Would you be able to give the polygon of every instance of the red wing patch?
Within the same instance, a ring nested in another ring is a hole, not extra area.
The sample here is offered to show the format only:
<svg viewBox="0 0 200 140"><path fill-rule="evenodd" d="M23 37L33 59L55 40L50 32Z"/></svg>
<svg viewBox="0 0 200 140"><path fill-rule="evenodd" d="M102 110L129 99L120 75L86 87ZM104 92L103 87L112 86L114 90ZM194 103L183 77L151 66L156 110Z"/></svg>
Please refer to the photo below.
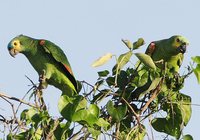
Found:
<svg viewBox="0 0 200 140"><path fill-rule="evenodd" d="M148 47L145 53L148 55L152 56L152 55L154 51L156 46L154 42L151 42Z"/></svg>
<svg viewBox="0 0 200 140"><path fill-rule="evenodd" d="M63 64L64 66L71 75L73 75L73 73L70 67L65 64Z"/></svg>
<svg viewBox="0 0 200 140"><path fill-rule="evenodd" d="M42 47L45 43L45 40L40 40L39 43Z"/></svg>

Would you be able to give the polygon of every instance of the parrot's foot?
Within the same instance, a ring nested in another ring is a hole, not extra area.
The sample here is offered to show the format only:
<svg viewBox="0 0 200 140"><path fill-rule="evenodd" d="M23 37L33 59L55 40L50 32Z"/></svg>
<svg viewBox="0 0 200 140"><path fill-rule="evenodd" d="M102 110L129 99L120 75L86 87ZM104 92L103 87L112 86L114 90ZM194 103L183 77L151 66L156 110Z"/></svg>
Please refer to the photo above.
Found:
<svg viewBox="0 0 200 140"><path fill-rule="evenodd" d="M39 82L39 87L37 88L42 89L43 89L47 88L47 84L45 75L46 73L44 69L41 75L39 75L39 80L40 84Z"/></svg>

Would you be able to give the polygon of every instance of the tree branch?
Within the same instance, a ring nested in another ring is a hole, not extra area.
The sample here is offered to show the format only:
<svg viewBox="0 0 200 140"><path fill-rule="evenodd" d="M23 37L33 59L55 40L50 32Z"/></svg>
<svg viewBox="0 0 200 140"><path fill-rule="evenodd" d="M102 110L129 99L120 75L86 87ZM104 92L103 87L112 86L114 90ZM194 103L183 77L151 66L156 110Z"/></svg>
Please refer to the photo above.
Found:
<svg viewBox="0 0 200 140"><path fill-rule="evenodd" d="M37 107L33 104L27 102L21 99L19 99L15 97L10 96L3 93L0 93L0 97L6 98L12 100L19 102L32 107L36 108Z"/></svg>

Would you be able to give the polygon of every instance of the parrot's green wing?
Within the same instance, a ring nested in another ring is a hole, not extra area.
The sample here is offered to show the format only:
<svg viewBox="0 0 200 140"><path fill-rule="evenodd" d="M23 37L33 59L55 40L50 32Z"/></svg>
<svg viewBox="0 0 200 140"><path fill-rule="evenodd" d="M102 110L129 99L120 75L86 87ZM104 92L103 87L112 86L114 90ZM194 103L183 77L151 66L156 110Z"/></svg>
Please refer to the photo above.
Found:
<svg viewBox="0 0 200 140"><path fill-rule="evenodd" d="M64 53L60 48L61 47L59 47L53 43L47 40L40 40L39 42L39 46L40 45L44 48L45 52L52 56L55 60L56 61L60 64L59 65L65 73L66 75L72 83L77 91L77 83L73 75L73 73L70 65L65 54Z"/></svg>

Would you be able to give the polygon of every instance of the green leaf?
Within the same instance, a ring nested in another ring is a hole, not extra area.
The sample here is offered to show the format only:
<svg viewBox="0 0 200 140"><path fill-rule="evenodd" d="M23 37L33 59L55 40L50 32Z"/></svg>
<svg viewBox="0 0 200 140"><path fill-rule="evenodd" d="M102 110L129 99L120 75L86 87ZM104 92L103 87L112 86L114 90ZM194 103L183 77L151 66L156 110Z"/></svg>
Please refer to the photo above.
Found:
<svg viewBox="0 0 200 140"><path fill-rule="evenodd" d="M137 49L141 46L145 44L145 42L143 38L139 38L136 42L133 43L133 50Z"/></svg>
<svg viewBox="0 0 200 140"><path fill-rule="evenodd" d="M124 89L127 84L128 80L128 76L126 72L124 71L120 71L120 73L117 78L117 85L120 89Z"/></svg>
<svg viewBox="0 0 200 140"><path fill-rule="evenodd" d="M129 128L125 131L121 131L119 138L120 136L120 140L144 140L144 136L146 135L146 130L144 126L145 125L141 125L142 128L138 127L134 127L133 129Z"/></svg>
<svg viewBox="0 0 200 140"><path fill-rule="evenodd" d="M121 70L124 66L125 65L128 63L133 53L130 51L129 52L122 54L118 57L117 62L118 68Z"/></svg>
<svg viewBox="0 0 200 140"><path fill-rule="evenodd" d="M66 140L70 135L71 137L72 131L73 129L68 128L70 127L70 123L68 122L66 123L59 123L59 124L56 128L53 133L54 133L54 136L56 140Z"/></svg>
<svg viewBox="0 0 200 140"><path fill-rule="evenodd" d="M109 123L102 118L100 118L96 121L96 125L101 126L99 127L103 127L104 130L107 131L109 126L110 126L110 123Z"/></svg>
<svg viewBox="0 0 200 140"><path fill-rule="evenodd" d="M191 117L192 112L191 103L191 97L183 94L179 93L177 96L176 100L179 108L181 112L182 118L185 126L187 125Z"/></svg>
<svg viewBox="0 0 200 140"><path fill-rule="evenodd" d="M192 59L195 63L200 64L200 56L194 56L196 57L192 57Z"/></svg>
<svg viewBox="0 0 200 140"><path fill-rule="evenodd" d="M106 77L109 73L109 71L107 70L102 71L98 72L99 77Z"/></svg>
<svg viewBox="0 0 200 140"><path fill-rule="evenodd" d="M85 122L86 118L87 120L88 114L87 110L80 110L78 111L73 114L72 121L79 122L84 120Z"/></svg>
<svg viewBox="0 0 200 140"><path fill-rule="evenodd" d="M183 127L187 125L191 117L191 112L192 114L191 107L191 97L188 96L177 92L176 93L172 93L173 97L170 97L171 101L165 102L163 102L161 107L165 112L166 110L167 116L164 118L156 118L151 121L153 122L151 122L154 129L159 132L163 132L170 135L176 137L178 140L182 132Z"/></svg>
<svg viewBox="0 0 200 140"><path fill-rule="evenodd" d="M76 111L83 109L87 106L87 100L80 95L72 97L70 97L64 94L62 94L59 100L58 105L59 110L62 116L69 121L73 120L72 119L72 117Z"/></svg>
<svg viewBox="0 0 200 140"><path fill-rule="evenodd" d="M131 52L133 51L130 51L126 53L120 55L117 60L117 64L114 66L112 72L113 70L113 75L115 75L117 71L119 72L129 61L133 53Z"/></svg>
<svg viewBox="0 0 200 140"><path fill-rule="evenodd" d="M72 119L72 121L84 123L82 124L85 124L85 121L88 125L92 126L98 119L100 111L97 105L93 104L91 104L88 109L80 110L74 113Z"/></svg>
<svg viewBox="0 0 200 140"><path fill-rule="evenodd" d="M10 139L11 140L15 139L16 140L22 140L30 138L28 136L28 132L22 132L16 135L11 135L13 134L10 135L9 133L9 138L7 137L8 140Z"/></svg>
<svg viewBox="0 0 200 140"><path fill-rule="evenodd" d="M151 83L150 85L146 90L139 94L141 95L138 97L140 97L146 94L157 87L161 79L162 78L155 78ZM149 80L148 82L150 82ZM148 84L148 83L147 82L147 84Z"/></svg>
<svg viewBox="0 0 200 140"><path fill-rule="evenodd" d="M90 104L89 109L88 107L88 112L93 115L97 117L99 117L100 111L99 107L98 106L94 104Z"/></svg>
<svg viewBox="0 0 200 140"><path fill-rule="evenodd" d="M88 127L88 131L91 133L93 138L98 139L96 137L101 134L101 131L99 130L97 130L92 127Z"/></svg>
<svg viewBox="0 0 200 140"><path fill-rule="evenodd" d="M119 122L124 118L127 112L127 106L125 105L119 105L116 107L115 108L112 101L108 101L107 105L106 103L106 108L111 117L116 121Z"/></svg>
<svg viewBox="0 0 200 140"><path fill-rule="evenodd" d="M193 140L193 137L191 135L187 134L188 135L184 135L182 139L185 140Z"/></svg>
<svg viewBox="0 0 200 140"><path fill-rule="evenodd" d="M135 54L139 60L143 63L144 63L144 65L152 69L156 70L156 66L152 59L149 55L142 53L135 53Z"/></svg>
<svg viewBox="0 0 200 140"><path fill-rule="evenodd" d="M133 48L133 44L130 40L126 40L122 39L122 41L131 51Z"/></svg>
<svg viewBox="0 0 200 140"><path fill-rule="evenodd" d="M177 122L173 120L175 119L158 118L154 119L153 119L151 123L154 129L159 132L163 132L172 136L176 136L174 137L179 138L181 134L180 127L180 125L176 123Z"/></svg>
<svg viewBox="0 0 200 140"><path fill-rule="evenodd" d="M200 85L200 64L198 64L194 70L193 68L194 73L196 76L198 82Z"/></svg>
<svg viewBox="0 0 200 140"><path fill-rule="evenodd" d="M115 84L115 77L108 77L106 80L106 81L109 87L110 86L114 86Z"/></svg>
<svg viewBox="0 0 200 140"><path fill-rule="evenodd" d="M110 53L108 53L104 55L92 63L92 67L96 67L101 66L108 62L112 57L113 55Z"/></svg>
<svg viewBox="0 0 200 140"><path fill-rule="evenodd" d="M145 42L143 38L139 38L136 42L132 43L130 40L126 40L122 39L122 41L131 51L137 49L141 46L145 44Z"/></svg>

